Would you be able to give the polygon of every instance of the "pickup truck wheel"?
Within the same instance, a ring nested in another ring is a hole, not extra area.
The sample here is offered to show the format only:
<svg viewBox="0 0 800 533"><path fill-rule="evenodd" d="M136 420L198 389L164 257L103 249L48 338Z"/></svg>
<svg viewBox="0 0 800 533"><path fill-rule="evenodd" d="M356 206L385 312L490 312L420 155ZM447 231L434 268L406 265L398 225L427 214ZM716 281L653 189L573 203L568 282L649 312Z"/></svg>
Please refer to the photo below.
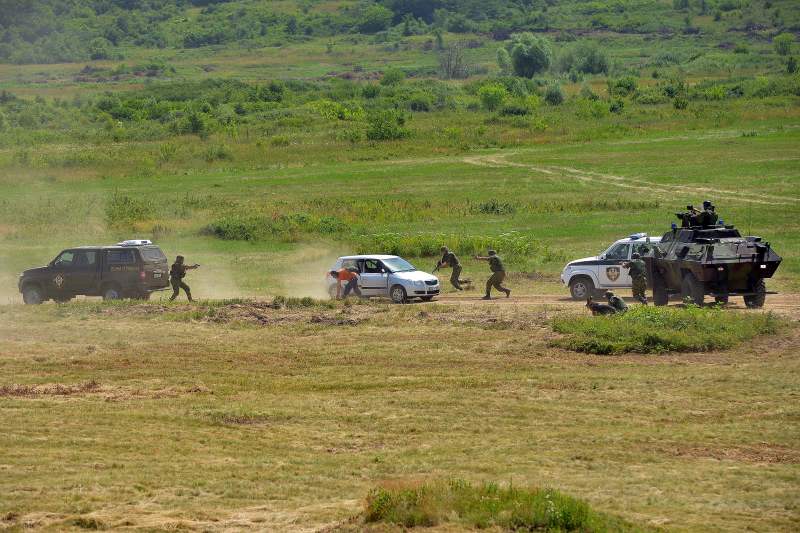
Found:
<svg viewBox="0 0 800 533"><path fill-rule="evenodd" d="M653 298L655 306L667 306L669 297L666 289L664 280L661 274L654 272L653 277Z"/></svg>
<svg viewBox="0 0 800 533"><path fill-rule="evenodd" d="M681 288L681 296L683 301L699 306L703 306L705 292L703 284L697 280L695 276L690 271L683 276Z"/></svg>
<svg viewBox="0 0 800 533"><path fill-rule="evenodd" d="M115 286L109 286L105 287L102 293L103 300L108 301L121 299L122 296L120 290Z"/></svg>
<svg viewBox="0 0 800 533"><path fill-rule="evenodd" d="M744 296L744 302L747 308L760 308L764 305L766 297L766 288L764 280L760 279L753 288L754 295L748 296Z"/></svg>
<svg viewBox="0 0 800 533"><path fill-rule="evenodd" d="M595 290L595 286L591 279L585 276L578 276L571 279L569 283L569 286L572 299L577 301L584 300L584 301L594 294Z"/></svg>
<svg viewBox="0 0 800 533"><path fill-rule="evenodd" d="M23 288L23 300L25 304L30 305L38 305L43 303L44 297L42 291L38 286L34 285L28 285Z"/></svg>
<svg viewBox="0 0 800 533"><path fill-rule="evenodd" d="M390 297L393 302L399 304L406 303L407 299L407 295L405 289L400 285L394 285L390 291Z"/></svg>

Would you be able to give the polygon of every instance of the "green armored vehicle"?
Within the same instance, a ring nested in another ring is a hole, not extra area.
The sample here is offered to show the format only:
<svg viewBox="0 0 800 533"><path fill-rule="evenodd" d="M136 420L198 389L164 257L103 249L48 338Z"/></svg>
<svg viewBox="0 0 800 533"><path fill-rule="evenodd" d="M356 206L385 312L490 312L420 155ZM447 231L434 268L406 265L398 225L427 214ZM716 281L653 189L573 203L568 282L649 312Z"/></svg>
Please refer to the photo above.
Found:
<svg viewBox="0 0 800 533"><path fill-rule="evenodd" d="M729 296L743 296L747 308L758 308L763 307L767 293L764 279L772 277L781 262L781 257L773 251L769 243L756 236L743 237L735 227L715 220L713 225L692 225L690 214L678 212L677 216L683 221L683 228L675 224L643 259L646 263L648 279L652 286L654 303L661 306L666 305L671 294L679 294L683 300L702 306L705 295L713 296L718 303L727 303Z"/></svg>

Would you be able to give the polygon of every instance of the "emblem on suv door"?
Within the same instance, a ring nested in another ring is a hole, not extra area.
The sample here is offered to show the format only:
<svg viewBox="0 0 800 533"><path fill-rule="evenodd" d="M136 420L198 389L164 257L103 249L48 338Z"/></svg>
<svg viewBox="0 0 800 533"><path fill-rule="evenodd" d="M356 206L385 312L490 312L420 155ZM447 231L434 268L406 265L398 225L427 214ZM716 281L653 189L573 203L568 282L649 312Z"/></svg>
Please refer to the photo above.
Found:
<svg viewBox="0 0 800 533"><path fill-rule="evenodd" d="M59 273L60 274L57 274L53 281L55 285L59 288L63 287L64 280L63 276Z"/></svg>
<svg viewBox="0 0 800 533"><path fill-rule="evenodd" d="M620 274L620 268L618 267L607 267L606 270L607 276L609 280L613 282L617 280L619 278Z"/></svg>

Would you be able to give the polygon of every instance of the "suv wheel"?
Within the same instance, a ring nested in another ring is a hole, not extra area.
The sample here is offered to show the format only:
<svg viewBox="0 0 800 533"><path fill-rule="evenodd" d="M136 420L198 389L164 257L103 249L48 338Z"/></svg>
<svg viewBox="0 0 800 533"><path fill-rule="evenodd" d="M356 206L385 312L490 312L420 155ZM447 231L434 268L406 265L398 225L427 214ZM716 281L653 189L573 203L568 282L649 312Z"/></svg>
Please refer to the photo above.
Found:
<svg viewBox="0 0 800 533"><path fill-rule="evenodd" d="M116 286L109 286L104 289L102 294L103 300L108 301L113 300L117 300L121 298L121 294L119 290Z"/></svg>
<svg viewBox="0 0 800 533"><path fill-rule="evenodd" d="M44 299L43 293L39 287L35 285L28 285L23 288L23 300L25 304L32 305L38 305L43 303Z"/></svg>
<svg viewBox="0 0 800 533"><path fill-rule="evenodd" d="M681 296L683 301L699 306L702 306L704 301L704 287L702 283L698 281L692 272L687 272L683 278L681 288Z"/></svg>
<svg viewBox="0 0 800 533"><path fill-rule="evenodd" d="M586 300L595 293L595 286L591 279L585 276L578 276L570 280L569 285L571 296L573 300Z"/></svg>
<svg viewBox="0 0 800 533"><path fill-rule="evenodd" d="M747 308L760 308L764 305L766 297L766 288L764 280L760 279L753 288L754 295L748 296L744 296L744 302Z"/></svg>
<svg viewBox="0 0 800 533"><path fill-rule="evenodd" d="M393 302L399 304L406 303L407 299L407 295L405 289L400 285L394 285L390 291L390 297Z"/></svg>

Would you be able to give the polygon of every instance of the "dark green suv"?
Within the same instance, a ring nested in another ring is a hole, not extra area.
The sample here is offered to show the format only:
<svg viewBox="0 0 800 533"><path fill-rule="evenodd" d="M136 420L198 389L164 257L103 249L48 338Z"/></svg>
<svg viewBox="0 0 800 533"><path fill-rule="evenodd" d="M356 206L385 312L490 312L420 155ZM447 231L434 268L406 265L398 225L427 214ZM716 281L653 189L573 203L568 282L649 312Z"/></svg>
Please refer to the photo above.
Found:
<svg viewBox="0 0 800 533"><path fill-rule="evenodd" d="M166 257L159 247L146 240L125 241L113 246L83 246L64 250L46 266L26 270L20 276L18 287L26 304L39 304L50 299L60 302L66 302L79 295L92 296L102 296L105 301L123 298L149 299L151 292L166 289L169 285L169 271Z"/></svg>

